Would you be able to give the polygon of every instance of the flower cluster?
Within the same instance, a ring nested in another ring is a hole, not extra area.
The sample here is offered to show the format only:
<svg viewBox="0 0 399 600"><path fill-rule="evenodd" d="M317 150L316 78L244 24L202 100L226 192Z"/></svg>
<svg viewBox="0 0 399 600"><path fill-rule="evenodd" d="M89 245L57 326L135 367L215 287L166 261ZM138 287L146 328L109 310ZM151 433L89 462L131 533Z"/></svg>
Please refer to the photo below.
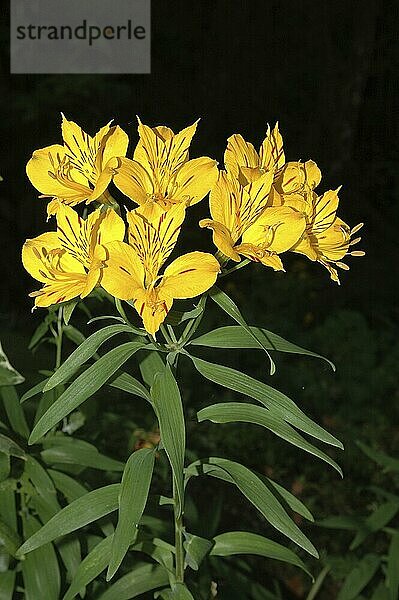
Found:
<svg viewBox="0 0 399 600"><path fill-rule="evenodd" d="M277 126L268 132L259 152L239 135L230 136L224 158L225 170L218 170L217 162L207 157L189 159L189 148L197 127L195 123L176 134L166 126L151 128L138 121L139 140L131 159L127 158L128 136L120 127L107 124L93 138L63 116L62 125L63 146L58 144L35 151L27 166L28 177L43 196L50 198L47 214L56 216L57 229L26 241L23 247L22 258L25 269L44 286L31 294L35 299L35 306L45 307L90 294L99 285L116 298L131 301L142 319L147 332L155 335L175 300L196 297L212 287L226 261L240 262L243 257L271 267L275 270L283 270L280 254L291 251L303 254L326 267L334 280L338 282L337 267L348 268L342 260L346 255L359 256L364 252L348 250L360 239L351 239L360 225L351 230L336 214L338 206L338 190L318 195L315 190L322 177L315 162L285 162L282 138ZM188 207L202 200L210 192L211 219L203 219L199 226L211 228L218 258L210 253L195 251L180 256L163 268L175 247ZM126 212L126 225L117 203L108 190L111 180L120 191L138 206ZM85 213L94 207L84 218L72 208L82 202L86 203Z"/></svg>

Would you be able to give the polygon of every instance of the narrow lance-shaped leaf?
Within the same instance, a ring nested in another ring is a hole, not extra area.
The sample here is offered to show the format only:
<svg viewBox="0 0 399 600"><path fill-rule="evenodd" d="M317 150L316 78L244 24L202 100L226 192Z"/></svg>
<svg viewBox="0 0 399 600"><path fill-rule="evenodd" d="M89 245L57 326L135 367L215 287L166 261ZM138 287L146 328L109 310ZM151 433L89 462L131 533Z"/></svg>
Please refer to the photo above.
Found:
<svg viewBox="0 0 399 600"><path fill-rule="evenodd" d="M0 386L11 386L20 384L24 381L24 377L18 373L14 367L10 363L0 343Z"/></svg>
<svg viewBox="0 0 399 600"><path fill-rule="evenodd" d="M178 514L181 514L183 507L183 475L185 448L185 424L181 398L178 386L169 365L164 368L162 373L156 373L151 391L151 395L159 421L161 440L169 459L171 465L179 499Z"/></svg>
<svg viewBox="0 0 399 600"><path fill-rule="evenodd" d="M5 454L9 456L13 456L25 460L25 452L11 439L4 435L0 434L0 452Z"/></svg>
<svg viewBox="0 0 399 600"><path fill-rule="evenodd" d="M120 484L113 484L92 491L74 501L52 517L46 524L29 538L21 547L18 551L18 556L21 556L61 536L65 535L82 527L116 510L118 506L118 496L120 488Z"/></svg>
<svg viewBox="0 0 399 600"><path fill-rule="evenodd" d="M115 388L140 397L150 402L151 402L151 398L149 392L142 383L127 373L116 374L116 377L109 381L108 385Z"/></svg>
<svg viewBox="0 0 399 600"><path fill-rule="evenodd" d="M337 597L337 600L354 600L372 579L378 568L382 558L372 553L369 553L363 557L349 574L346 579Z"/></svg>
<svg viewBox="0 0 399 600"><path fill-rule="evenodd" d="M190 341L189 345L194 345L225 349L227 348L238 349L252 349L261 348L258 340L248 333L248 331L239 326L225 326L206 333ZM335 372L335 365L329 360L323 356L301 347L286 340L280 336L265 329L254 327L250 327L252 332L262 339L264 345L267 349L285 353L299 354L317 358L323 360L329 364Z"/></svg>
<svg viewBox="0 0 399 600"><path fill-rule="evenodd" d="M217 304L239 324L249 336L253 338L257 345L263 349L269 358L270 364L270 374L273 375L276 369L274 361L268 351L268 347L264 342L264 336L259 336L256 329L249 327L237 306L230 297L216 286L213 286L209 292L209 294L212 299Z"/></svg>
<svg viewBox="0 0 399 600"><path fill-rule="evenodd" d="M137 532L138 524L144 511L152 478L155 456L154 449L143 448L133 453L129 458L127 462L123 473L120 492L118 521L113 540L111 556L107 576L107 580L111 579L119 567L130 545L134 539Z"/></svg>
<svg viewBox="0 0 399 600"><path fill-rule="evenodd" d="M27 600L36 600L40 599L53 600L58 600L60 592L60 573L56 554L52 544L47 544L35 550L22 561L22 570L25 591L24 598ZM23 515L24 531L25 538L34 535L40 527L39 523L32 515Z"/></svg>
<svg viewBox="0 0 399 600"><path fill-rule="evenodd" d="M150 387L153 385L154 380L156 373L162 373L164 369L165 364L158 352L151 351L143 357L140 361L140 370L144 383Z"/></svg>
<svg viewBox="0 0 399 600"><path fill-rule="evenodd" d="M184 583L177 583L172 585L171 589L162 590L157 594L156 598L160 598L163 600L195 600L191 593L187 587Z"/></svg>
<svg viewBox="0 0 399 600"><path fill-rule="evenodd" d="M230 556L240 554L252 554L285 562L291 564L300 568L312 578L312 576L301 559L293 552L280 544L254 533L239 531L220 534L214 538L214 545L210 553L211 556Z"/></svg>
<svg viewBox="0 0 399 600"><path fill-rule="evenodd" d="M0 600L13 600L14 596L14 590L16 575L16 571L7 570L9 571L0 572L0 593L1 591Z"/></svg>
<svg viewBox="0 0 399 600"><path fill-rule="evenodd" d="M106 591L100 596L98 600L129 600L147 592L167 585L169 580L167 572L163 567L151 564L143 564L137 566L126 575L121 578L112 585L108 587Z"/></svg>
<svg viewBox="0 0 399 600"><path fill-rule="evenodd" d="M102 387L133 354L143 347L142 342L128 342L113 349L109 352L101 357L97 362L93 364L74 381L52 405L36 424L29 439L30 445L37 441L54 426Z"/></svg>
<svg viewBox="0 0 399 600"><path fill-rule="evenodd" d="M113 534L99 542L80 564L70 585L63 599L64 600L73 600L78 593L82 590L104 570L108 564L110 556Z"/></svg>
<svg viewBox="0 0 399 600"><path fill-rule="evenodd" d="M203 409L197 413L198 420L201 421L208 419L213 422L218 423L245 422L263 426L290 443L321 459L335 468L342 477L342 472L338 465L326 454L305 439L294 429L280 417L276 417L267 409L246 403L238 403L231 402L212 405Z"/></svg>
<svg viewBox="0 0 399 600"><path fill-rule="evenodd" d="M328 444L341 448L343 448L342 443L329 433L305 415L292 400L277 390L251 377L232 368L208 362L187 354L193 362L197 370L206 378L222 386L250 397L258 401L265 406L275 415L279 415L286 421L298 429Z"/></svg>
<svg viewBox="0 0 399 600"><path fill-rule="evenodd" d="M121 333L132 333L131 327L127 325L111 325L95 332L88 338L83 341L80 345L66 360L49 379L44 388L44 392L56 387L56 386L69 380L71 376L75 374L77 370L95 354L101 345L114 336Z"/></svg>
<svg viewBox="0 0 399 600"><path fill-rule="evenodd" d="M65 437L57 436L41 453L42 459L49 464L74 464L104 470L122 471L124 467L123 463L108 457L100 453L95 446L84 441L69 437Z"/></svg>
<svg viewBox="0 0 399 600"><path fill-rule="evenodd" d="M13 430L18 433L24 438L28 438L29 434L29 430L25 416L19 400L18 394L13 386L0 386L0 394L3 400L3 404L10 424Z"/></svg>
<svg viewBox="0 0 399 600"><path fill-rule="evenodd" d="M192 463L186 470L186 477L203 473L235 484L247 498L261 513L270 524L312 555L318 557L318 553L313 545L300 530L288 515L282 506L271 491L266 486L254 473L239 463L216 457L212 457Z"/></svg>

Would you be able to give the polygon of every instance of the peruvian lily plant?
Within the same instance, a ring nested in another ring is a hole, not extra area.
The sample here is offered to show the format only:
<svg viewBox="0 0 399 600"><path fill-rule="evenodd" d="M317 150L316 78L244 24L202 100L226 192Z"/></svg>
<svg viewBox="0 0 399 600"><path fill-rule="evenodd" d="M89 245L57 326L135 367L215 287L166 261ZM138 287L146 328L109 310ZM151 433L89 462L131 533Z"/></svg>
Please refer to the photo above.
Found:
<svg viewBox="0 0 399 600"><path fill-rule="evenodd" d="M229 458L217 456L193 457L187 445L185 400L180 381L181 373L193 368L210 386L229 389L229 400L207 405L196 413L199 429L202 422L257 424L342 473L334 460L314 442L342 449L340 441L306 415L290 398L270 385L230 367L198 357L198 349L253 349L264 350L271 374L276 370L271 355L280 352L322 357L296 345L267 330L248 325L236 303L223 290L225 282L238 269L257 262L274 271L283 271L284 252L296 252L322 265L339 284L338 269L349 269L343 259L365 253L352 250L360 224L352 229L337 215L339 190L317 191L322 176L315 162L287 162L278 126L268 129L259 151L239 134L229 137L222 170L211 157L188 158L197 122L177 133L165 126L150 127L139 122L139 140L131 158L127 157L128 137L118 126L105 125L93 138L63 116L62 127L63 142L34 152L27 166L27 175L42 196L50 199L51 230L25 242L22 252L23 266L40 285L31 294L35 308L46 309L45 326L53 333L56 349L56 365L43 381L24 394L23 401L43 393L31 432L26 421L18 433L39 451L38 458L27 458L21 486L24 541L18 538L17 512L11 506L7 532L15 533L14 562L10 562L10 591L20 584L16 564L20 564L28 600L71 600L89 590L89 596L109 600L129 599L152 593L154 598L207 600L218 596L218 579L226 576L230 556L252 554L288 563L309 572L293 545L317 558L317 550L289 514L291 510L312 521L308 508L278 483ZM124 465L100 454L96 448L72 436L70 415L105 385L146 400L158 425L150 440L133 451ZM277 530L290 545L275 541L261 532L218 531L211 525L189 531L186 516L195 478L203 478L212 504L212 478L234 487L258 510L271 529ZM116 314L103 314L96 318L117 321L98 329L86 338L74 328L76 349L63 360L62 338L73 330L69 323L73 310L89 296L101 296L114 305ZM210 251L178 252L179 237L191 207L209 195L209 216L199 222L201 228L211 229L213 240L202 230ZM118 472L111 484L91 490L77 481L80 470L71 471L67 465L92 466ZM213 303L235 323L212 330L207 329L207 307ZM170 465L161 495L152 492L161 460ZM154 529L153 506L164 512L164 526ZM275 598L269 595L249 586L247 598ZM118 189L124 198L117 201L110 193L110 183ZM83 544L80 530L87 534Z"/></svg>

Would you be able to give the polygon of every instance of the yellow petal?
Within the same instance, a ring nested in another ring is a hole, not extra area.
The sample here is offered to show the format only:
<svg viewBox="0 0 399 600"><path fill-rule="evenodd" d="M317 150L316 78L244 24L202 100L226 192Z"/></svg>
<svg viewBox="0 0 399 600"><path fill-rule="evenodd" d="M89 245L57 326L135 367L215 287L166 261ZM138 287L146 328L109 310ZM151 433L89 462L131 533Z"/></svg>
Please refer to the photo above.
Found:
<svg viewBox="0 0 399 600"><path fill-rule="evenodd" d="M107 257L102 272L101 284L104 289L112 295L122 300L134 300L144 287L144 270L139 258L131 246L123 242L113 241L104 246L107 253Z"/></svg>
<svg viewBox="0 0 399 600"><path fill-rule="evenodd" d="M81 159L82 157L82 151L90 150L90 142L94 142L93 138L92 138L81 129L75 122L67 120L63 114L62 116L62 123L61 127L62 131L62 136L68 153ZM95 138L95 144L98 148L103 137L109 131L109 124L106 127L102 128Z"/></svg>
<svg viewBox="0 0 399 600"><path fill-rule="evenodd" d="M319 233L325 230L331 226L335 219L339 202L338 193L339 190L329 190L319 197L316 197L313 209L314 215L314 220L312 228L313 233Z"/></svg>
<svg viewBox="0 0 399 600"><path fill-rule="evenodd" d="M195 204L204 198L204 197L214 185L218 177L217 162L207 157L202 157L190 160L185 163L178 172L175 181L176 189L172 194L173 199L185 202L187 206Z"/></svg>
<svg viewBox="0 0 399 600"><path fill-rule="evenodd" d="M237 181L228 177L226 172L220 171L217 181L211 191L209 203L211 215L213 220L223 225L229 231L234 243L238 238L235 215L239 209L241 201L241 190Z"/></svg>
<svg viewBox="0 0 399 600"><path fill-rule="evenodd" d="M278 127L278 122L271 131L269 126L265 139L262 144L260 151L260 166L267 171L272 169L273 173L282 168L285 162L285 157L283 147L283 140Z"/></svg>
<svg viewBox="0 0 399 600"><path fill-rule="evenodd" d="M162 294L158 287L153 289L142 291L140 296L135 303L135 308L143 320L144 327L148 333L154 336L165 319L173 303L173 299Z"/></svg>
<svg viewBox="0 0 399 600"><path fill-rule="evenodd" d="M306 178L306 182L308 186L312 189L316 188L320 184L322 176L320 170L315 162L311 160L309 160L304 163L304 167Z"/></svg>
<svg viewBox="0 0 399 600"><path fill-rule="evenodd" d="M89 220L84 221L77 213L77 212L67 205L62 204L57 212L57 231L61 246L70 254L80 261L83 265L88 267L90 264L90 241L91 233L100 213L99 209L94 213Z"/></svg>
<svg viewBox="0 0 399 600"><path fill-rule="evenodd" d="M317 249L317 241L315 237L311 237L306 234L303 237L291 250L295 252L295 253L299 253L304 255L312 261L316 261L319 256Z"/></svg>
<svg viewBox="0 0 399 600"><path fill-rule="evenodd" d="M120 163L120 159L114 158L109 159L107 163L103 168L100 174L96 176L94 187L90 194L86 196L87 200L86 203L88 204L93 201L97 200L100 202L102 201L101 196L106 190L112 179L117 172Z"/></svg>
<svg viewBox="0 0 399 600"><path fill-rule="evenodd" d="M47 232L32 239L28 239L24 244L22 250L22 258L23 266L32 277L41 282L45 283L49 277L49 271L48 269L50 264L47 258L50 252L61 248L60 241L56 232Z"/></svg>
<svg viewBox="0 0 399 600"><path fill-rule="evenodd" d="M170 129L160 126L153 129L143 124L139 120L138 132L139 130L140 139L133 156L134 160L138 161L146 170L153 171L159 169L163 169L172 174L174 173L187 161L189 148L192 138L195 133L198 121L173 136Z"/></svg>
<svg viewBox="0 0 399 600"><path fill-rule="evenodd" d="M170 210L166 212L156 205L153 206L153 212L151 220L141 212L141 208L136 209L127 213L127 218L129 226L128 231L128 237L129 243L139 257L144 268L148 272L155 278L159 270L172 251L177 241L181 226L184 220L185 214L185 208L184 204L175 204Z"/></svg>
<svg viewBox="0 0 399 600"><path fill-rule="evenodd" d="M126 154L129 142L128 136L119 126L115 126L110 129L109 133L104 139L102 143L103 147L102 158L102 167L105 167L110 159L118 157L124 157Z"/></svg>
<svg viewBox="0 0 399 600"><path fill-rule="evenodd" d="M203 293L214 285L221 266L212 254L201 252L191 252L176 259L166 268L161 282L158 289L160 294L172 297L178 299L193 298Z"/></svg>
<svg viewBox="0 0 399 600"><path fill-rule="evenodd" d="M228 138L227 143L227 147L224 156L224 162L226 170L235 178L239 180L240 168L244 167L255 168L259 168L260 164L259 156L254 147L251 143L246 142L242 136L238 134L235 134Z"/></svg>
<svg viewBox="0 0 399 600"><path fill-rule="evenodd" d="M227 257L236 262L240 262L240 256L234 248L235 243L232 238L230 233L226 226L216 221L209 219L204 219L200 221L200 227L205 228L205 227L211 229L213 233L213 242L216 247Z"/></svg>
<svg viewBox="0 0 399 600"><path fill-rule="evenodd" d="M75 274L71 274L67 277L66 277L61 280L56 280L45 286L39 291L31 293L30 296L35 298L35 306L40 307L47 307L51 305L66 302L81 295L86 285L86 275Z"/></svg>
<svg viewBox="0 0 399 600"><path fill-rule="evenodd" d="M120 165L118 168L113 181L120 191L139 205L146 203L149 198L154 192L152 181L148 173L139 162L125 158L120 158Z"/></svg>
<svg viewBox="0 0 399 600"><path fill-rule="evenodd" d="M268 250L279 254L292 248L298 241L301 237L305 229L306 223L304 215L294 209L284 206L281 207L267 208L257 220L244 234L242 239L244 243L248 243Z"/></svg>
<svg viewBox="0 0 399 600"><path fill-rule="evenodd" d="M248 243L243 243L236 247L237 251L244 256L255 262L259 262L266 266L270 266L272 268L276 271L284 271L284 267L280 258L276 253L252 244Z"/></svg>
<svg viewBox="0 0 399 600"><path fill-rule="evenodd" d="M323 257L330 261L340 261L348 252L350 244L350 227L343 221L337 217L331 226L317 236L318 248Z"/></svg>
<svg viewBox="0 0 399 600"><path fill-rule="evenodd" d="M67 198L73 196L74 192L57 180L55 175L58 166L65 158L65 151L62 145L53 145L35 151L26 166L26 173L32 184L38 191L47 196L53 196L63 198Z"/></svg>
<svg viewBox="0 0 399 600"><path fill-rule="evenodd" d="M106 244L113 241L123 241L125 234L125 224L122 218L112 209L108 209L100 214L100 220L97 243L102 244Z"/></svg>
<svg viewBox="0 0 399 600"><path fill-rule="evenodd" d="M277 191L282 194L292 194L303 190L306 180L306 174L302 163L292 161L285 164L284 167L274 183Z"/></svg>

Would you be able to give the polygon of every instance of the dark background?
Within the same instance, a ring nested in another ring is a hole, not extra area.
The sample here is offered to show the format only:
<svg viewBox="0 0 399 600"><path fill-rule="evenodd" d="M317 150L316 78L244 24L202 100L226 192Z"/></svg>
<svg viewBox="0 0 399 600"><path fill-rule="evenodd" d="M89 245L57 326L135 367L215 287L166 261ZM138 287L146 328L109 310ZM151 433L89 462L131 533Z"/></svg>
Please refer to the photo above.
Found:
<svg viewBox="0 0 399 600"><path fill-rule="evenodd" d="M324 268L295 255L286 258L287 274L276 274L257 265L239 272L224 285L250 322L268 328L335 360L339 371L334 375L312 360L281 361L273 384L291 394L301 406L346 442L346 453L338 458L346 471L345 482L338 484L335 476L306 456L298 463L294 452L271 451L261 435L248 440L243 429L235 429L235 436L214 437L212 443L227 455L253 465L259 469L259 460L272 464L276 475L294 485L296 472L304 472L301 482L306 498L316 497L318 515L356 511L362 503L359 491L371 468L360 460L353 442L357 438L393 453L398 452L398 394L396 376L399 358L397 288L399 188L398 3L381 0L315 2L310 0L260 1L201 0L164 2L152 1L152 75L81 76L77 75L9 75L8 22L2 24L3 51L1 57L2 80L0 134L2 153L0 170L4 180L0 185L2 305L1 338L5 341L6 351L20 370L30 369L31 357L26 348L28 337L43 315L29 313L32 303L26 294L37 286L22 269L19 250L26 237L33 237L45 230L45 203L25 177L25 165L33 150L60 141L60 111L92 134L112 118L127 131L134 147L136 140L136 113L149 125L166 124L177 130L202 117L192 148L192 156L209 155L222 162L227 136L239 132L259 147L268 124L279 120L288 160L315 159L323 172L322 191L342 185L340 215L352 225L364 221L362 247L367 253L366 258L348 259L352 270L342 273L340 288L330 280ZM190 234L182 237L183 246L210 248L210 234L198 229L197 221L208 213L205 201L190 210ZM249 353L238 360L241 368L258 377L267 376L259 354ZM221 313L209 316L216 326Z"/></svg>

